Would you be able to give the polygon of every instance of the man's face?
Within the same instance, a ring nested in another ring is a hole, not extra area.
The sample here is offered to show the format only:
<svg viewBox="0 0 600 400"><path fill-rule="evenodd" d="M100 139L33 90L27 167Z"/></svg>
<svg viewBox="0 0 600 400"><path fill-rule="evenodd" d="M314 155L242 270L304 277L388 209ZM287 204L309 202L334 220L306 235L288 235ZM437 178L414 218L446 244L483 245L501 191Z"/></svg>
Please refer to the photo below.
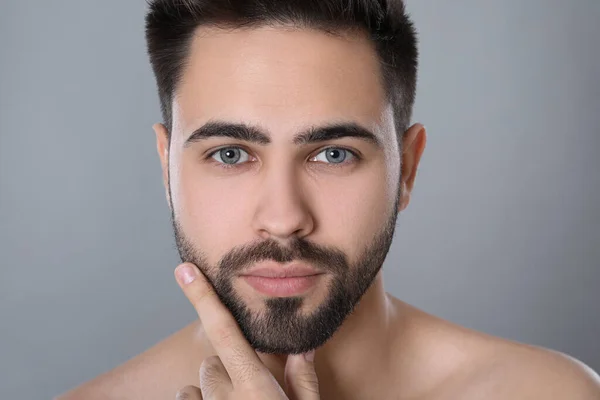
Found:
<svg viewBox="0 0 600 400"><path fill-rule="evenodd" d="M333 37L317 31L274 28L228 31L200 27L191 45L191 52L173 103L173 127L170 147L165 145L164 131L157 131L178 251L182 260L196 264L212 283L217 294L236 319L248 341L256 350L267 353L299 353L321 346L340 326L378 274L392 240L398 208L400 162L391 108L385 101L376 54L367 39L359 36ZM241 274L255 267L269 264L282 267L291 262L307 265L323 273L313 279L309 287L293 295L270 295L253 288ZM186 142L193 132L209 121L227 124L244 124L260 130L267 138L254 141L224 136L230 129L222 127L211 131L218 134ZM353 136L294 139L309 128L318 128L336 123L355 124L374 134L376 141Z"/></svg>

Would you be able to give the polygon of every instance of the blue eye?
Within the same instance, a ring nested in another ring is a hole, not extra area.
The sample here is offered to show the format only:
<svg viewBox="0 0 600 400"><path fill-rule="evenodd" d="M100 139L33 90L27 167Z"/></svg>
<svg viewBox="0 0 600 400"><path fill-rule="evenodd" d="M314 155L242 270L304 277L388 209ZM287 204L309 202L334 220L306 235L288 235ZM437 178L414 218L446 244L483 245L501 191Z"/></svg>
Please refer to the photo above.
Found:
<svg viewBox="0 0 600 400"><path fill-rule="evenodd" d="M341 164L345 162L350 162L346 160L349 158L352 159L357 157L354 153L349 150L343 148L333 147L322 150L316 157L312 158L317 161L325 161L332 164ZM319 158L319 154L325 154L325 160Z"/></svg>
<svg viewBox="0 0 600 400"><path fill-rule="evenodd" d="M242 149L238 147L226 147L218 150L211 154L211 157L223 164L230 165L235 165L240 159L243 162L248 161L248 153Z"/></svg>
<svg viewBox="0 0 600 400"><path fill-rule="evenodd" d="M250 155L240 147L233 146L219 149L208 155L208 157L217 161L218 166L224 168L231 168L240 166L250 160ZM318 161L335 167L353 163L359 160L360 158L357 154L350 150L338 147L330 147L323 150L315 156L310 159L312 161Z"/></svg>

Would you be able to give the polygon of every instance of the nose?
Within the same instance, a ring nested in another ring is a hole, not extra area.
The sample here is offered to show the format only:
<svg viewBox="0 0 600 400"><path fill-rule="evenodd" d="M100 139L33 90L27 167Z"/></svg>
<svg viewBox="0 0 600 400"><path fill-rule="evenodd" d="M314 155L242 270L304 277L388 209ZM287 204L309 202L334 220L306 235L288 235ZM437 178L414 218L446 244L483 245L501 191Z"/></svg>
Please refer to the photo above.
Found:
<svg viewBox="0 0 600 400"><path fill-rule="evenodd" d="M273 238L283 241L288 241L292 236L305 237L314 230L314 220L307 203L308 193L304 192L302 183L294 170L279 167L271 170L259 184L258 190L259 192L257 205L253 221L253 229L264 239Z"/></svg>

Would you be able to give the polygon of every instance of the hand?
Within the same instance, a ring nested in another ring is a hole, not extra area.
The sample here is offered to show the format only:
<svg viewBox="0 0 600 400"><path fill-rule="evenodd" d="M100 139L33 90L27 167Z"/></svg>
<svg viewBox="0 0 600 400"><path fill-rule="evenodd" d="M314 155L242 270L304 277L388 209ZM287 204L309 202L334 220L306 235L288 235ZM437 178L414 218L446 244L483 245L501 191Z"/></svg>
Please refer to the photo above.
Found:
<svg viewBox="0 0 600 400"><path fill-rule="evenodd" d="M176 268L175 275L183 291L198 313L206 334L218 355L209 357L202 362L199 373L200 387L187 386L178 392L177 399L198 400L223 399L242 399L246 400L257 399L282 400L287 398L286 391L293 400L319 400L318 382L313 361L306 360L303 354L288 356L285 368L285 392L244 337L237 323L226 307L220 301L213 288L196 266L190 263L183 263Z"/></svg>

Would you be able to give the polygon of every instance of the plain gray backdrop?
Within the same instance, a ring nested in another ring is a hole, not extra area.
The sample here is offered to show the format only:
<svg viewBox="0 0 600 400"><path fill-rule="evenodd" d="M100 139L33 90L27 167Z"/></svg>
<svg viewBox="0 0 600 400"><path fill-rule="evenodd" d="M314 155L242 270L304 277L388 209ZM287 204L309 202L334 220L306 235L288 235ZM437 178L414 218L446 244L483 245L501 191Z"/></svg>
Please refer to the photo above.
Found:
<svg viewBox="0 0 600 400"><path fill-rule="evenodd" d="M484 332L565 352L600 370L600 216L600 1L527 0L482 1L410 0L406 3L419 31L421 58L414 120L426 124L429 142L422 158L411 203L399 217L396 237L384 266L385 288L396 296L431 313ZM178 261L151 124L161 121L155 85L145 51L143 27L146 1L36 0L1 0L0 23L0 398L49 398L124 362L197 318L175 281L172 273Z"/></svg>

